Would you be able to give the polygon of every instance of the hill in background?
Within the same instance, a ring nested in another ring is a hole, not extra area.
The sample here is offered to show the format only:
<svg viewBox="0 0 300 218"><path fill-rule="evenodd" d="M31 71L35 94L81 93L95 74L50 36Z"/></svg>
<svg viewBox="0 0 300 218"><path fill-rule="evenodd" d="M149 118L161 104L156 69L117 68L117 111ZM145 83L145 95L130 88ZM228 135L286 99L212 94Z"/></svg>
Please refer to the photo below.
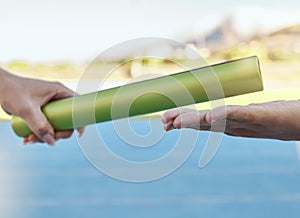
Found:
<svg viewBox="0 0 300 218"><path fill-rule="evenodd" d="M264 78L266 81L283 80L287 81L300 79L300 14L296 14L280 11L272 11L267 9L255 7L242 7L237 9L227 16L216 19L209 18L199 21L195 27L187 32L181 33L181 41L183 42L181 46L166 43L162 44L156 44L136 45L135 49L129 48L112 55L106 62L100 62L94 73L90 74L90 79L94 79L107 74L111 67L118 65L120 66L111 74L110 79L121 80L127 79L148 73L163 74L167 74L182 71L178 64L168 60L163 60L151 58L143 58L136 60L127 60L126 57L134 55L133 51L139 51L139 56L148 55L153 53L165 52L164 56L168 59L182 61L194 59L188 55L187 48L191 48L195 50L210 64L255 55L259 57L262 65ZM9 63L1 64L8 70L20 75L37 78L53 80L79 80L89 63L56 62L54 63L30 63L20 60L16 60Z"/></svg>

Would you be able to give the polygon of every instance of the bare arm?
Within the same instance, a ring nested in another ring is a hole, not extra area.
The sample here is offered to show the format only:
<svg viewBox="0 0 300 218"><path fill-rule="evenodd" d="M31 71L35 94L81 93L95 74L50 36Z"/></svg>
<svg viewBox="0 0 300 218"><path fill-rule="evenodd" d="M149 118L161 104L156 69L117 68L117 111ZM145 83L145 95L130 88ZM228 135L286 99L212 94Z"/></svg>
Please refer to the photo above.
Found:
<svg viewBox="0 0 300 218"><path fill-rule="evenodd" d="M173 128L191 128L199 130L205 130L220 131L225 130L225 134L236 136L260 138L268 138L286 140L300 140L300 100L295 100L293 101L277 101L258 104L253 104L246 106L225 106L211 110L199 111L187 109L175 109L165 112L162 117L162 122L164 123L164 127L167 131ZM225 129L221 127L224 123L226 124ZM212 124L214 124L214 128L211 129Z"/></svg>

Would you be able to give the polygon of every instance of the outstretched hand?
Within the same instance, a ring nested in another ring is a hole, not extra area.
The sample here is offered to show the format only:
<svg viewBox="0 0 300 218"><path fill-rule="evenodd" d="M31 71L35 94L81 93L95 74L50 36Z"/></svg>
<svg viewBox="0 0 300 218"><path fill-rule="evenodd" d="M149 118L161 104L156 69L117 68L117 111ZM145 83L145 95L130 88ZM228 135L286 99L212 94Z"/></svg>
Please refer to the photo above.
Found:
<svg viewBox="0 0 300 218"><path fill-rule="evenodd" d="M33 132L34 133L24 138L24 143L44 142L50 145L54 145L55 141L61 138L67 138L71 136L74 130L59 131L55 132L55 131L42 112L40 108L50 101L64 98L74 96L75 93L61 84L54 82L49 82L40 80L24 78L9 74L4 77L5 84L2 88L1 99L1 107L8 113L22 117ZM82 134L84 130L83 128L77 128L79 134Z"/></svg>
<svg viewBox="0 0 300 218"><path fill-rule="evenodd" d="M162 121L164 124L164 128L168 131L174 128L190 128L198 130L208 130L222 132L229 135L236 136L259 138L268 138L286 140L300 140L300 100L293 101L277 101L258 104L251 104L247 106L225 106L213 109L214 110L205 110L199 111L188 109L173 109L166 112L162 115Z"/></svg>

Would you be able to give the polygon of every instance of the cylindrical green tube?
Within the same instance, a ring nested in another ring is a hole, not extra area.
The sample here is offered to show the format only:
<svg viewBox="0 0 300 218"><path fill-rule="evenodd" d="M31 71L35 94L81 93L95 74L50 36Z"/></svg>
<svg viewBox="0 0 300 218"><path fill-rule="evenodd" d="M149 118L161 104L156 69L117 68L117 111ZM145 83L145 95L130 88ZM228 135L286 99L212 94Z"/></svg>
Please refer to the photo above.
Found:
<svg viewBox="0 0 300 218"><path fill-rule="evenodd" d="M263 87L258 58L254 56L246 58L191 70L171 75L134 83L97 92L51 102L44 106L42 110L55 130L63 130L75 128L98 122L155 112L181 106L227 97L263 90ZM23 119L19 117L12 117L12 123L13 129L17 135L23 137L27 136L32 132L28 127Z"/></svg>

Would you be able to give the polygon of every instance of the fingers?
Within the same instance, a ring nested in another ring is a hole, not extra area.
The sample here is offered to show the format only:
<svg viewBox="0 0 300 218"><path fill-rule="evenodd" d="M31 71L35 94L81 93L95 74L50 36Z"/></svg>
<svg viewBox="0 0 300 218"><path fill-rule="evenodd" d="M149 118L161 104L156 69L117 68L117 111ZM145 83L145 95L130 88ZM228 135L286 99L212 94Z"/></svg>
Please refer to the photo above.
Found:
<svg viewBox="0 0 300 218"><path fill-rule="evenodd" d="M59 131L55 132L55 135L54 138L56 142L57 140L71 137L74 131L75 130L65 130L63 131ZM24 138L23 141L24 144L30 144L38 142L44 142L34 134L30 134L29 136Z"/></svg>
<svg viewBox="0 0 300 218"><path fill-rule="evenodd" d="M287 140L298 138L299 134L299 131L297 127L291 128L293 125L293 121L298 117L299 111L296 104L296 107L292 101L287 106L287 102L279 101L281 102L271 102L259 104L251 104L247 106L224 106L208 111L192 111L181 113L181 111L177 109L166 112L162 119L165 124L165 129L180 128L190 128L202 130L204 129L216 132L222 132L228 135L246 137L265 138L269 138Z"/></svg>
<svg viewBox="0 0 300 218"><path fill-rule="evenodd" d="M241 112L238 109L242 106L222 106L209 111L207 110L197 111L192 109L182 108L177 108L166 111L162 116L161 121L165 124L171 123L172 122L180 115L186 114L191 112L193 114L182 116L183 120L183 125L186 126L188 122L195 122L195 121L196 120L201 122L202 123L210 123L214 122L218 120L223 120L229 117L234 117L236 116L236 112L239 113ZM178 128L182 127L179 123L182 123L178 121L177 125L178 124ZM194 121L193 118L191 115L195 115L195 119ZM197 112L199 113L194 113L193 112ZM241 116L243 115L238 114Z"/></svg>
<svg viewBox="0 0 300 218"><path fill-rule="evenodd" d="M24 108L23 106L22 116L24 120L25 120L29 127L34 133L37 137L40 140L50 145L54 145L55 141L54 134L54 130L38 106L28 107L30 106L25 106ZM35 140L32 137L31 140Z"/></svg>
<svg viewBox="0 0 300 218"><path fill-rule="evenodd" d="M164 129L167 131L171 130L175 128L179 128L174 126L173 122L179 115L193 111L195 111L194 110L186 108L176 108L167 111L162 115L161 120L162 121L164 125Z"/></svg>
<svg viewBox="0 0 300 218"><path fill-rule="evenodd" d="M62 139L71 137L72 133L73 135L74 130L66 130L64 131L57 131L55 134L55 140L57 141L58 139Z"/></svg>
<svg viewBox="0 0 300 218"><path fill-rule="evenodd" d="M177 108L168 111L163 114L161 119L164 124L164 129L167 131L171 130L175 128L192 128L198 130L207 130L210 128L210 124L206 122L206 115L208 111L206 110L201 111L197 111L192 109L182 108Z"/></svg>
<svg viewBox="0 0 300 218"><path fill-rule="evenodd" d="M44 91L40 93L42 99L39 103L41 107L48 103L50 101L57 100L70 97L77 95L75 92L69 89L62 84L58 82L47 82L46 85L47 86Z"/></svg>
<svg viewBox="0 0 300 218"><path fill-rule="evenodd" d="M28 144L32 144L36 142L43 142L43 141L39 139L36 135L32 134L30 134L30 135L24 138L23 139L23 143L24 145Z"/></svg>
<svg viewBox="0 0 300 218"><path fill-rule="evenodd" d="M205 130L209 128L210 126L210 124L206 122L206 118L205 117L208 111L206 110L202 110L204 111L193 111L184 113L179 116L177 116L173 122L173 126L176 128L190 128L198 130L203 129L201 130Z"/></svg>
<svg viewBox="0 0 300 218"><path fill-rule="evenodd" d="M71 97L77 95L77 93L76 93L70 89L66 87L62 84L58 82L56 82L52 84L55 84L57 90L56 91L56 95L50 100L58 100L64 98Z"/></svg>
<svg viewBox="0 0 300 218"><path fill-rule="evenodd" d="M171 121L172 121L180 114L181 114L189 112L194 111L194 110L186 108L175 108L170 110L169 110L165 112L162 116L161 121L166 124L170 122Z"/></svg>
<svg viewBox="0 0 300 218"><path fill-rule="evenodd" d="M55 141L61 138L69 138L75 130L71 130L59 131L55 132L53 128L44 115L40 109L43 105L52 100L56 100L76 95L77 94L60 83L54 82L47 83L46 92L41 96L45 96L41 102L37 101L36 100L35 105L28 106L26 110L22 112L21 117L23 117L26 122L33 132L34 134L24 138L24 144L32 143L37 142L44 142L50 145L54 145ZM84 128L78 128L79 135L82 135L84 131Z"/></svg>
<svg viewBox="0 0 300 218"><path fill-rule="evenodd" d="M164 129L167 131L169 131L175 128L173 125L173 121L171 121L169 122L164 124Z"/></svg>
<svg viewBox="0 0 300 218"><path fill-rule="evenodd" d="M36 114L33 119L28 114L28 118L24 118L28 125L32 130L34 133L23 139L23 143L26 144L31 144L37 142L44 142L52 146L54 146L54 145L57 140L71 137L74 131L74 129L54 132L53 128L47 120L43 113L40 110L39 113L34 113ZM85 128L81 127L76 129L80 135L78 136L82 136L84 132Z"/></svg>
<svg viewBox="0 0 300 218"><path fill-rule="evenodd" d="M1 104L5 111L18 116L22 117L25 121L34 134L24 138L24 143L44 142L50 145L54 145L55 141L60 138L66 138L72 136L73 130L55 132L53 128L43 113L42 114L41 108L50 101L73 96L77 94L60 83L50 82L40 80L24 78L16 76L7 81L11 82L7 86L9 91L5 93L5 97ZM84 128L78 129L79 134L83 134Z"/></svg>
<svg viewBox="0 0 300 218"><path fill-rule="evenodd" d="M209 110L203 110L197 111L189 109L176 109L170 110L164 113L162 117L162 121L164 125L165 130L170 130L174 128L190 128L198 130L209 130L217 132L226 132L227 129L232 129L243 128L245 120L253 119L253 112L250 107L246 106L224 106Z"/></svg>

